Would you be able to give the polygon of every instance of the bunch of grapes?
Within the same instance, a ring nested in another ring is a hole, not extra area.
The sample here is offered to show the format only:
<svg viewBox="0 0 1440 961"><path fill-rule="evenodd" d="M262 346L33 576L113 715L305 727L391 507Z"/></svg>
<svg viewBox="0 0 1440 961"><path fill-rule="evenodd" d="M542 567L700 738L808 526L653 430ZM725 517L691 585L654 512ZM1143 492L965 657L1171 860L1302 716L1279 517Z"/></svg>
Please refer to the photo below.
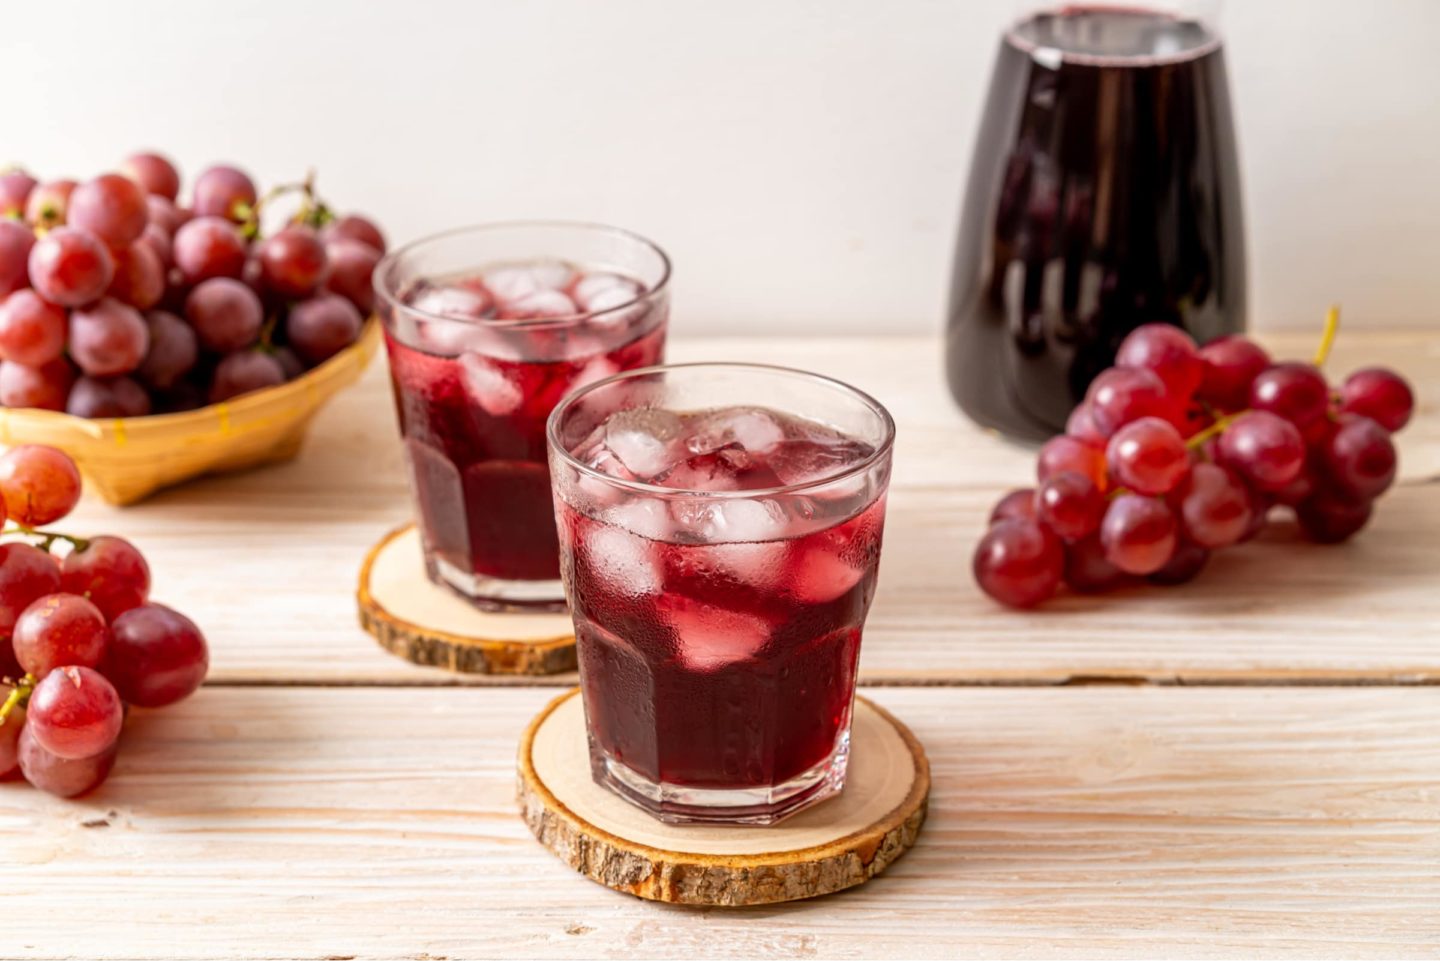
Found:
<svg viewBox="0 0 1440 961"><path fill-rule="evenodd" d="M41 183L20 170L0 174L0 405L65 411L83 417L138 416L191 409L289 381L354 342L373 306L371 275L386 246L383 235L371 221L359 215L337 217L315 197L312 182L279 187L260 198L251 177L231 166L212 166L195 179L188 206L179 206L180 176L167 158L139 152L125 160L119 173L106 173L83 183L65 179ZM292 217L270 236L261 237L261 211L280 197L299 192L305 199Z"/></svg>
<svg viewBox="0 0 1440 961"><path fill-rule="evenodd" d="M1066 433L1047 442L1038 454L1038 486L1010 492L995 507L973 558L974 577L985 592L1007 606L1030 607L1053 595L1062 583L1075 592L1100 592L1140 580L1171 586L1195 578L1215 550L1253 539L1277 505L1293 510L1301 533L1317 543L1339 543L1359 531L1371 517L1373 502L1395 479L1398 458L1390 436L1409 421L1415 401L1406 380L1386 368L1367 368L1351 374L1338 389L1332 388L1320 371L1339 317L1333 310L1316 364L1273 361L1261 347L1239 335L1226 336L1199 347L1178 327L1153 323L1132 331L1119 348L1116 366L1100 373L1068 421Z"/></svg>
<svg viewBox="0 0 1440 961"><path fill-rule="evenodd" d="M147 561L131 543L112 535L84 539L38 528L68 515L80 497L81 479L74 463L63 451L30 444L14 448L0 458L0 521L13 522L0 536L0 750L0 780L19 774L34 786L60 797L74 797L103 783L114 762L127 705L162 708L189 695L201 684L208 670L208 645L196 625L181 613L149 601L150 577Z"/></svg>

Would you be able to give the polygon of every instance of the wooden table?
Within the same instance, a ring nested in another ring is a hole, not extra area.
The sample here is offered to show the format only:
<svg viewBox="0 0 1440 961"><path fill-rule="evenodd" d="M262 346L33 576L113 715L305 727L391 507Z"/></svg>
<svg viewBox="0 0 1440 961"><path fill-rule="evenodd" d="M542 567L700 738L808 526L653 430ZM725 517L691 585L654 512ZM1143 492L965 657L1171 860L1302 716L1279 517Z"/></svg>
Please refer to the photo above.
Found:
<svg viewBox="0 0 1440 961"><path fill-rule="evenodd" d="M86 501L73 528L132 537L152 559L157 597L189 612L209 633L214 661L207 688L174 709L133 713L116 773L96 795L67 803L18 786L0 786L0 958L922 957L1179 955L1440 957L1440 336L1343 333L1330 369L1385 362L1406 370L1421 391L1421 413L1401 437L1402 478L1362 537L1335 549L1296 545L1284 526L1218 560L1197 584L1096 599L1067 598L1029 615L1002 610L980 595L968 574L969 554L993 499L1030 478L1034 454L978 431L955 410L942 386L937 338L677 340L672 359L758 359L831 373L875 393L901 424L881 582L861 661L867 693L911 725L930 751L935 779L930 820L917 848L864 888L814 901L764 909L692 910L640 902L586 882L540 848L513 812L513 748L524 723L569 679L458 678L384 655L355 624L352 593L362 552L409 511L383 368L327 408L301 458L288 465L193 484L123 511ZM1279 353L1307 356L1310 338L1275 337Z"/></svg>

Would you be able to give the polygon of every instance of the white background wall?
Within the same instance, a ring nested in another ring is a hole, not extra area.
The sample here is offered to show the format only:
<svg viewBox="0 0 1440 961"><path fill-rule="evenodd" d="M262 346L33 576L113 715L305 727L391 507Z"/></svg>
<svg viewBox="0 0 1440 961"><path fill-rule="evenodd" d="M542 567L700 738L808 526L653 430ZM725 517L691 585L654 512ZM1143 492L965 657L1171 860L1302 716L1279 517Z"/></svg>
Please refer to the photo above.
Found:
<svg viewBox="0 0 1440 961"><path fill-rule="evenodd" d="M0 30L1 162L18 161L47 176L96 174L135 147L155 145L175 156L188 174L213 159L235 159L265 182L293 178L313 164L333 201L373 212L398 240L463 222L530 216L597 219L631 227L657 239L678 261L676 332L935 330L941 323L952 238L972 137L999 31L1019 5L1009 0L521 0L347 2L311 0L97 0L88 3L9 0ZM1440 325L1440 0L1230 0L1224 16L1239 118L1251 243L1254 325L1314 325L1331 299L1345 302L1348 323L1380 325Z"/></svg>

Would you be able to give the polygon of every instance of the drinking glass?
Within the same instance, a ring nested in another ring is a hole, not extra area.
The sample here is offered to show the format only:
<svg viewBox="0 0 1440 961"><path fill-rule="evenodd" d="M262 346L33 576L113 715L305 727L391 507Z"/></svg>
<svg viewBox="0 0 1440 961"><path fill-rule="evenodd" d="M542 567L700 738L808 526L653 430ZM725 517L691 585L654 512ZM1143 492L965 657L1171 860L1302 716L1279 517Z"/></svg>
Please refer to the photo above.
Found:
<svg viewBox="0 0 1440 961"><path fill-rule="evenodd" d="M449 587L482 609L563 610L557 539L545 445L545 420L566 393L619 372L661 361L669 308L670 261L656 245L625 230L590 224L530 221L469 227L425 238L393 252L376 269L375 284L385 332L395 399L430 580Z"/></svg>
<svg viewBox="0 0 1440 961"><path fill-rule="evenodd" d="M575 624L593 775L596 781L666 822L771 823L838 792L844 787L857 662L863 626L876 586L894 430L892 418L877 401L850 386L812 373L760 365L710 363L657 367L621 374L573 393L551 414L548 433L564 582Z"/></svg>

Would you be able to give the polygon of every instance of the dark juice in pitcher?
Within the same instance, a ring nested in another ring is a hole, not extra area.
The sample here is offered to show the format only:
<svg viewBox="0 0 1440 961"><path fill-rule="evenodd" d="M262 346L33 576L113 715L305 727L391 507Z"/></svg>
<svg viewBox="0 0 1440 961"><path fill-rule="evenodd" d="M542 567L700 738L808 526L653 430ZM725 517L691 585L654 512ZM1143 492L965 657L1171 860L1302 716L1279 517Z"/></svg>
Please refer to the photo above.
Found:
<svg viewBox="0 0 1440 961"><path fill-rule="evenodd" d="M1060 431L1094 376L1113 362L1116 348L1129 331L1146 322L1167 322L1183 327L1201 342L1244 327L1245 273L1239 177L1224 54L1219 36L1206 24L1144 9L1075 6L1034 14L1006 31L995 63L964 202L948 311L947 370L951 393L973 420L1015 437L1039 440Z"/></svg>

